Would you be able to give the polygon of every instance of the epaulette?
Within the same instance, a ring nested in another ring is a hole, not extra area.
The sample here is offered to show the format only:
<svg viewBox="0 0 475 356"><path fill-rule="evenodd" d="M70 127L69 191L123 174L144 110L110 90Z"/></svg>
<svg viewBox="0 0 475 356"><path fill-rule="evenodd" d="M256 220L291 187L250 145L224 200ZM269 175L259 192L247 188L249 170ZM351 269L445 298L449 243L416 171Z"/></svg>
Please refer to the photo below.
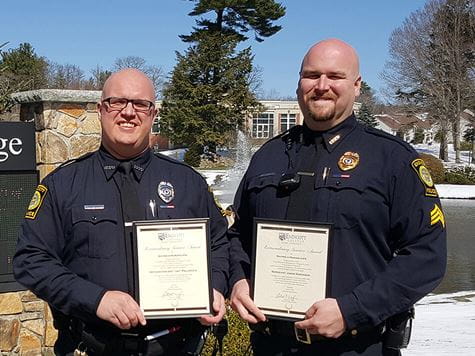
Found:
<svg viewBox="0 0 475 356"><path fill-rule="evenodd" d="M49 174L52 174L56 172L56 171L67 166L71 165L72 163L79 162L89 157L95 153L97 151L91 151L93 152L89 152L79 157L72 159L66 161L62 163L57 167Z"/></svg>
<svg viewBox="0 0 475 356"><path fill-rule="evenodd" d="M171 163L183 166L195 172L196 173L206 181L204 177L193 167L184 162L178 160L160 153L158 152L153 152L153 154L157 157L161 159L163 159Z"/></svg>
<svg viewBox="0 0 475 356"><path fill-rule="evenodd" d="M388 133L382 130L376 128L370 127L372 126L360 125L364 128L362 129L369 134L383 138L394 142L397 143L403 147L407 150L413 153L414 149L409 143L408 143L399 137Z"/></svg>
<svg viewBox="0 0 475 356"><path fill-rule="evenodd" d="M297 125L277 135L265 142L262 146L263 147L277 140L283 141L286 145L286 149L289 150L293 144L293 143L300 142L301 140L302 128L304 128L300 125Z"/></svg>

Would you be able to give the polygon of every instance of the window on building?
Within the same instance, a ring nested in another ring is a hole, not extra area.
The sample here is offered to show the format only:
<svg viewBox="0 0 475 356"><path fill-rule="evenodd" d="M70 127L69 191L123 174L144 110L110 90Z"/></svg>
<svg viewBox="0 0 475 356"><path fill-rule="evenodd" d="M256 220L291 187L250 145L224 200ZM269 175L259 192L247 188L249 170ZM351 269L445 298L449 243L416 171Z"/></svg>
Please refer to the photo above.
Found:
<svg viewBox="0 0 475 356"><path fill-rule="evenodd" d="M158 116L157 115L154 119L151 129L151 133L154 134L159 134L160 132L160 123L159 125L160 117Z"/></svg>
<svg viewBox="0 0 475 356"><path fill-rule="evenodd" d="M284 113L286 114L281 114L280 127L280 132L283 132L287 130L296 125L296 114Z"/></svg>
<svg viewBox="0 0 475 356"><path fill-rule="evenodd" d="M262 113L258 114L254 114L252 121L252 138L269 138L273 137L273 135L274 113Z"/></svg>

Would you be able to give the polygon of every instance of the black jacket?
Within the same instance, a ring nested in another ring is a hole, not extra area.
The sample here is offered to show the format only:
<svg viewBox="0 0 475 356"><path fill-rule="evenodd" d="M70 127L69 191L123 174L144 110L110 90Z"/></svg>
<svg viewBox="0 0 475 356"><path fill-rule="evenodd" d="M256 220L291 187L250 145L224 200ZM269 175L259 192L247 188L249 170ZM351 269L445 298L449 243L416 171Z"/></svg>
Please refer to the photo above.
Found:
<svg viewBox="0 0 475 356"><path fill-rule="evenodd" d="M66 163L50 174L42 181L21 228L17 249L13 262L14 273L17 280L51 305L53 309L67 316L80 318L88 322L98 322L96 310L103 295L107 290L119 290L133 294L130 285L131 271L127 270L124 237L124 228L119 191L114 176L117 170L118 161L109 155L104 149L100 150L79 159ZM149 203L152 199L156 201L159 219L195 218L210 217L211 262L212 268L212 287L225 294L228 275L228 241L225 234L228 225L217 207L204 179L193 169L182 163L147 150L144 154L134 160L134 172L140 204L143 208L141 215L144 220L153 218ZM169 182L174 188L174 198L169 204L162 201L158 194L159 182Z"/></svg>
<svg viewBox="0 0 475 356"><path fill-rule="evenodd" d="M324 150L315 168L316 180L312 191L313 199L310 213L311 221L333 224L332 258L330 264L331 284L328 296L336 298L347 325L348 329L378 325L389 317L405 310L436 287L444 275L446 264L446 239L445 222L438 197L430 178L418 160L418 155L412 147L398 138L359 124L352 115L342 123L328 131L323 132ZM234 204L239 220L230 231L230 287L239 279L250 277L250 257L252 253L252 240L253 218L285 219L289 195L279 191L278 184L282 174L296 171L300 162L305 161L314 145L314 133L305 127L297 126L287 132L269 141L255 153L236 194ZM347 170L354 162L345 162L345 157L356 157L355 152L359 156L356 166ZM323 178L326 167L327 177Z"/></svg>

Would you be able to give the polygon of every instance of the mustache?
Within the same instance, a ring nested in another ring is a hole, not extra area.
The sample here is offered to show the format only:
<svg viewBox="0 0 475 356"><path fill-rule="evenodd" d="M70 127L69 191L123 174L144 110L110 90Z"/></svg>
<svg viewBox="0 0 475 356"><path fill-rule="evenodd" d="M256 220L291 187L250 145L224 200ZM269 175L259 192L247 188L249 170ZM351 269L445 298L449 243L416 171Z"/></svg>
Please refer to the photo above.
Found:
<svg viewBox="0 0 475 356"><path fill-rule="evenodd" d="M322 95L314 94L310 96L310 99L315 100L321 100L319 99L326 100L333 100L333 102L336 98L334 97L336 96L326 93Z"/></svg>

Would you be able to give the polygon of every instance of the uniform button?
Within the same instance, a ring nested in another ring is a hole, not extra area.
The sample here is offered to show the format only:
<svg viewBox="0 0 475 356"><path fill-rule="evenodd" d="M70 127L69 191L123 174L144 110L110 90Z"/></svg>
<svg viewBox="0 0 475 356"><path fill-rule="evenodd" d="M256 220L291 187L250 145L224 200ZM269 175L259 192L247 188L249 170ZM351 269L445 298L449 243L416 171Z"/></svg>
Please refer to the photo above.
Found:
<svg viewBox="0 0 475 356"><path fill-rule="evenodd" d="M359 332L355 329L353 329L352 331L351 329L351 334L352 336L356 336L358 333Z"/></svg>
<svg viewBox="0 0 475 356"><path fill-rule="evenodd" d="M336 185L338 186L342 184L341 183L340 181L336 181Z"/></svg>
<svg viewBox="0 0 475 356"><path fill-rule="evenodd" d="M96 221L97 219L96 215L95 217L94 215L92 218L93 221Z"/></svg>

